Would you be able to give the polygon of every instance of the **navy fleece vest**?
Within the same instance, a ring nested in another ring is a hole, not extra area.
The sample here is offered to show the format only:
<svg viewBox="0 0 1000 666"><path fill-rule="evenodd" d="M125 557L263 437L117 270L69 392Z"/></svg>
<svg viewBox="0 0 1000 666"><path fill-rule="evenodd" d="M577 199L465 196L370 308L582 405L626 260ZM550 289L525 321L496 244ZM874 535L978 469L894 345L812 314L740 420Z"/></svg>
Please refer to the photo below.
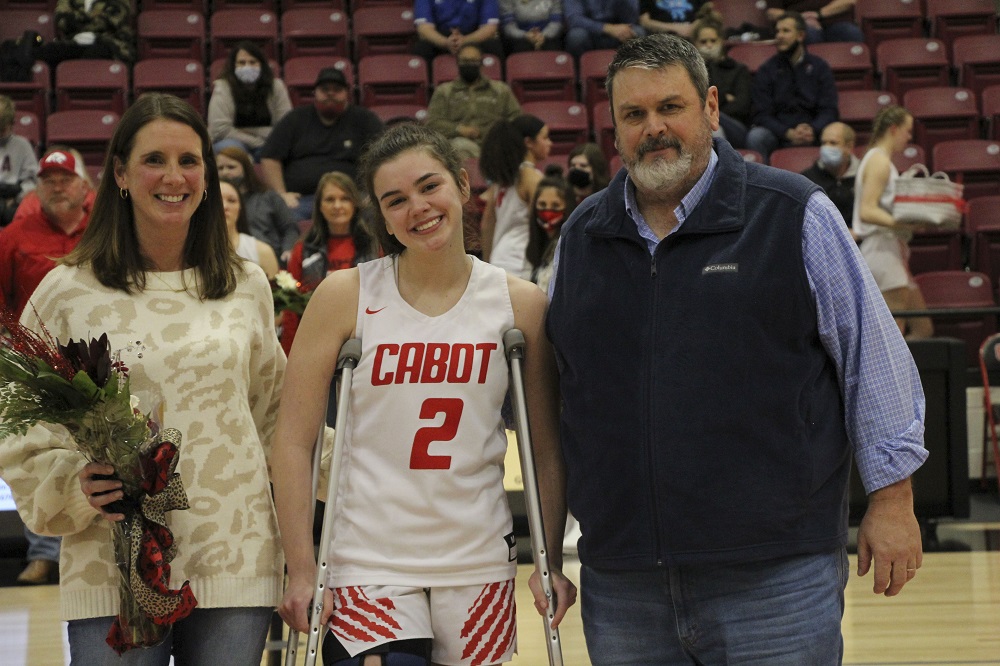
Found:
<svg viewBox="0 0 1000 666"><path fill-rule="evenodd" d="M836 370L820 342L801 249L804 206L817 187L799 175L746 163L724 142L715 143L720 162L713 185L679 230L661 242L652 258L624 209L624 169L604 192L585 203L565 226L547 327L558 356L563 404L561 432L567 467L569 507L581 524L580 558L584 564L600 568L635 569L674 564L746 561L829 550L847 542L847 478L851 461Z"/></svg>

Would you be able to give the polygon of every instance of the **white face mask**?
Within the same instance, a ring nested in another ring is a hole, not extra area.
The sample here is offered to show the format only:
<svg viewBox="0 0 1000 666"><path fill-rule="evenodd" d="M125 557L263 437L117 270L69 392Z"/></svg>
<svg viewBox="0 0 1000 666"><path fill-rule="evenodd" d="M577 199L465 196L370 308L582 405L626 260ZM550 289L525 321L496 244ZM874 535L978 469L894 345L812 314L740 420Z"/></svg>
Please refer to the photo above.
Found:
<svg viewBox="0 0 1000 666"><path fill-rule="evenodd" d="M721 59L723 47L721 43L714 46L699 47L699 51L706 61L715 61Z"/></svg>
<svg viewBox="0 0 1000 666"><path fill-rule="evenodd" d="M234 73L237 79L246 84L253 84L259 79L261 70L259 66L248 66L235 67Z"/></svg>
<svg viewBox="0 0 1000 666"><path fill-rule="evenodd" d="M822 146L820 149L819 161L821 165L829 169L834 169L840 166L844 159L844 155L840 148L833 146Z"/></svg>

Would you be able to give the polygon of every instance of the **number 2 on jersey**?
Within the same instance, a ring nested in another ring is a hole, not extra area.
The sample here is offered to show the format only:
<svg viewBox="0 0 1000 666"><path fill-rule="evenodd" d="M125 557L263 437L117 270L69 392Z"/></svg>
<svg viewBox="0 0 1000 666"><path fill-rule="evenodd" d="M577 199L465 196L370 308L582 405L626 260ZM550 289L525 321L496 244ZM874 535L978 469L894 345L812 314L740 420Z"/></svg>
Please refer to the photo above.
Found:
<svg viewBox="0 0 1000 666"><path fill-rule="evenodd" d="M464 403L462 399L456 398L428 398L421 404L420 419L425 420L435 419L442 412L445 416L444 422L438 426L420 428L416 433L411 450L410 469L449 469L451 465L451 456L445 455L433 455L429 453L429 447L432 442L439 441L450 441L455 437L462 414Z"/></svg>

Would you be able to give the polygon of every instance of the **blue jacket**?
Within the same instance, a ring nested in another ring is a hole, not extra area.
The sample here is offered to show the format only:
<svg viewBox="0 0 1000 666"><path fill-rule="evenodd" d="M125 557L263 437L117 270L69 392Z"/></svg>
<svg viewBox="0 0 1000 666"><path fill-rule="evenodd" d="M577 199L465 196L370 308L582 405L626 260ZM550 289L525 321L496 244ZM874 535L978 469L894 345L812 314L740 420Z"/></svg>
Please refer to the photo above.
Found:
<svg viewBox="0 0 1000 666"><path fill-rule="evenodd" d="M801 62L794 66L787 57L779 53L764 62L753 76L752 98L753 114L753 124L764 127L780 138L790 128L804 122L813 127L817 141L824 127L839 118L837 92L832 71L826 61L806 51Z"/></svg>
<svg viewBox="0 0 1000 666"><path fill-rule="evenodd" d="M851 458L836 368L822 346L801 250L803 216L807 199L818 188L801 176L745 162L726 142L714 143L720 160L713 184L680 229L660 242L652 257L624 207L624 169L604 191L583 202L564 227L546 329L557 353L562 397L561 436L567 471L569 508L581 523L580 560L588 566L612 569L640 569L687 563L732 563L831 550L847 542L847 485Z"/></svg>

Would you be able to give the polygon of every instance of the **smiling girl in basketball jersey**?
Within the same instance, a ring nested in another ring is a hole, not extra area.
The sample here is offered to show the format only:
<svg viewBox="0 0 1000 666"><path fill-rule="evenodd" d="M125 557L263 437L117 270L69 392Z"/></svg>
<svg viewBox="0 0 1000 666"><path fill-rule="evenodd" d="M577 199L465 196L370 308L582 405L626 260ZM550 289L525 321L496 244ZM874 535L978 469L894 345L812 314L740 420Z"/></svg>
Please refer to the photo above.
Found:
<svg viewBox="0 0 1000 666"><path fill-rule="evenodd" d="M386 257L331 275L318 287L303 318L289 360L272 464L280 530L288 564L289 584L278 612L291 627L304 632L315 578L309 486L311 451L340 346L353 336L362 340L362 354L354 376L329 557L330 573L323 621L332 628L323 652L326 664L345 665L499 664L510 660L516 649L513 585L517 559L511 517L502 483L506 438L500 411L509 384L502 337L509 328L518 327L526 337L526 392L539 477L562 478L563 466L557 438L557 403L554 358L544 333L545 295L535 286L466 254L463 242L463 207L470 194L468 175L445 138L419 125L400 125L372 141L359 170L372 202L374 223ZM541 496L557 604L555 625L575 600L576 589L560 572L565 505L562 493ZM548 605L535 579L530 584L540 613Z"/></svg>

